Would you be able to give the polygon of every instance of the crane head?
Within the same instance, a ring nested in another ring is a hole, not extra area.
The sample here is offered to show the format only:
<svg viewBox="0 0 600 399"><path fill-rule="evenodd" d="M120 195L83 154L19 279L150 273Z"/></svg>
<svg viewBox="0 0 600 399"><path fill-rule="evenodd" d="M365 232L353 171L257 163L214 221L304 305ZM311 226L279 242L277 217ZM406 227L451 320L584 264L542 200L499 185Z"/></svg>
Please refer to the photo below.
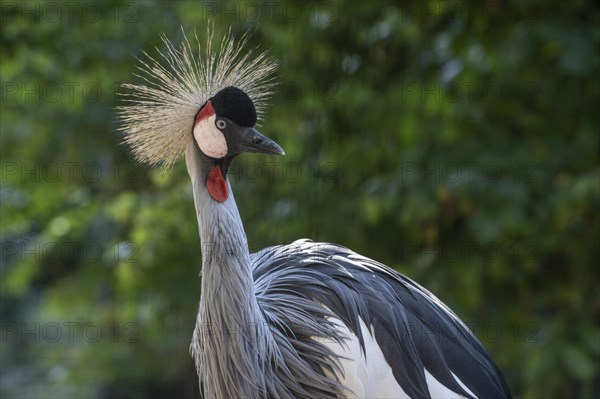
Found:
<svg viewBox="0 0 600 399"><path fill-rule="evenodd" d="M248 95L238 88L231 86L223 89L205 103L196 116L193 131L194 138L199 148L206 156L216 159L234 156L244 152L254 152L270 154L283 155L284 151L278 144L261 134L254 128L257 118L254 104Z"/></svg>
<svg viewBox="0 0 600 399"><path fill-rule="evenodd" d="M194 140L199 150L209 164L206 179L206 185L209 193L214 200L222 202L228 198L228 188L226 180L227 170L234 156L244 152L251 152L280 155L284 155L284 151L277 143L263 135L254 128L257 118L255 107L249 96L242 90L232 85L219 91L205 103L196 116L193 131Z"/></svg>
<svg viewBox="0 0 600 399"><path fill-rule="evenodd" d="M255 124L262 119L274 82L273 74L278 64L265 52L258 52L256 48L247 48L249 33L236 40L230 32L222 37L214 37L210 25L207 29L206 42L201 43L197 35L191 40L184 34L179 48L163 36L164 50L155 58L145 53L145 59L141 59L137 74L142 83L122 83L119 94L124 102L117 109L120 122L119 130L124 134L124 142L129 146L134 157L141 162L169 169L190 148L196 148L203 161L209 160L223 165L222 172L226 172L227 166L233 157L243 152L284 153L279 146L255 130Z"/></svg>

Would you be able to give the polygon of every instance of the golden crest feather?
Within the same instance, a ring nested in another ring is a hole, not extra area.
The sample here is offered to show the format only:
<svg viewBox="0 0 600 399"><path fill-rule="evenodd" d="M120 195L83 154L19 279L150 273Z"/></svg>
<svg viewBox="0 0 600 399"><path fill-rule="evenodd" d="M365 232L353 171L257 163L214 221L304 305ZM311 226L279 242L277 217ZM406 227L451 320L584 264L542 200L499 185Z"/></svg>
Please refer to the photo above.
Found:
<svg viewBox="0 0 600 399"><path fill-rule="evenodd" d="M159 165L168 170L181 156L184 152L187 141L192 139L192 130L196 114L209 98L225 87L234 86L244 91L252 100L256 108L258 120L262 120L267 102L272 93L273 83L273 74L278 64L269 56L267 51L260 52L255 48L246 49L251 34L246 33L237 42L230 30L222 39L217 51L213 50L215 40L213 31L210 27L207 32L207 41L203 58L201 42L195 33L194 49L184 32L182 42L178 48L162 34L161 38L166 48L164 53L157 49L160 57L154 58L144 51L145 59L140 59L136 76L143 80L142 84L128 83L120 85L126 91L119 94L125 104L117 107L117 113L120 124L119 131L125 134L124 142L130 146L134 156L138 161L152 165Z"/></svg>

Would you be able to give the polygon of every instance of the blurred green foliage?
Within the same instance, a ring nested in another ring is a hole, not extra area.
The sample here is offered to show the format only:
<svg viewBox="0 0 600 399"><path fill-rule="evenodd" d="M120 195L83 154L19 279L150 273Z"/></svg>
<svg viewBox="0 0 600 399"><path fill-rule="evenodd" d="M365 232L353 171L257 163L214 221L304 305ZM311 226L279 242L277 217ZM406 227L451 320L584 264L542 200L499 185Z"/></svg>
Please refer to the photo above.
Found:
<svg viewBox="0 0 600 399"><path fill-rule="evenodd" d="M339 243L394 267L428 287L467 321L496 359L516 397L529 398L600 397L600 304L598 262L600 179L598 134L600 11L593 1L457 1L273 2L3 2L1 19L2 138L1 211L1 397L90 398L198 397L196 376L188 351L199 298L201 256L190 186L182 161L167 174L133 163L116 132L115 111L118 82L136 81L136 57L161 50L160 32L175 42L195 28L202 41L210 19L221 34L230 26L237 35L253 29L252 43L280 60L279 84L261 130L284 146L287 157L242 156L229 173L252 250L305 237Z"/></svg>

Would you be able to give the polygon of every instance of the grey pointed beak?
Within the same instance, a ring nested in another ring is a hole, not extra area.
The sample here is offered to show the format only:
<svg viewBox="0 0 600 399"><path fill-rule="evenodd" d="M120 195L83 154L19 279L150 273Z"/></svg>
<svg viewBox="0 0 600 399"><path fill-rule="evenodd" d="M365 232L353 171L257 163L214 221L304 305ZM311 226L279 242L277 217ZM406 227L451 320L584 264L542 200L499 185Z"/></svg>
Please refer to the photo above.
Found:
<svg viewBox="0 0 600 399"><path fill-rule="evenodd" d="M251 152L278 155L285 155L284 150L274 141L268 138L259 132L254 128L244 128L239 145L242 152Z"/></svg>

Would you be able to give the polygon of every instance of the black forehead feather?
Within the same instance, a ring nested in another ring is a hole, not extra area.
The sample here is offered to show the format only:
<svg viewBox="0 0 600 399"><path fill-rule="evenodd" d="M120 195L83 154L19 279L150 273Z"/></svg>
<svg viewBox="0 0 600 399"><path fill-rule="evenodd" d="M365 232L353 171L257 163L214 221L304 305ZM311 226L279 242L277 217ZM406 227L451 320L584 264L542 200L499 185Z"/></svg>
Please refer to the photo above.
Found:
<svg viewBox="0 0 600 399"><path fill-rule="evenodd" d="M248 127L252 127L256 124L257 118L256 111L253 102L245 92L238 88L231 86L221 90L210 99L217 115L231 120L240 126Z"/></svg>

